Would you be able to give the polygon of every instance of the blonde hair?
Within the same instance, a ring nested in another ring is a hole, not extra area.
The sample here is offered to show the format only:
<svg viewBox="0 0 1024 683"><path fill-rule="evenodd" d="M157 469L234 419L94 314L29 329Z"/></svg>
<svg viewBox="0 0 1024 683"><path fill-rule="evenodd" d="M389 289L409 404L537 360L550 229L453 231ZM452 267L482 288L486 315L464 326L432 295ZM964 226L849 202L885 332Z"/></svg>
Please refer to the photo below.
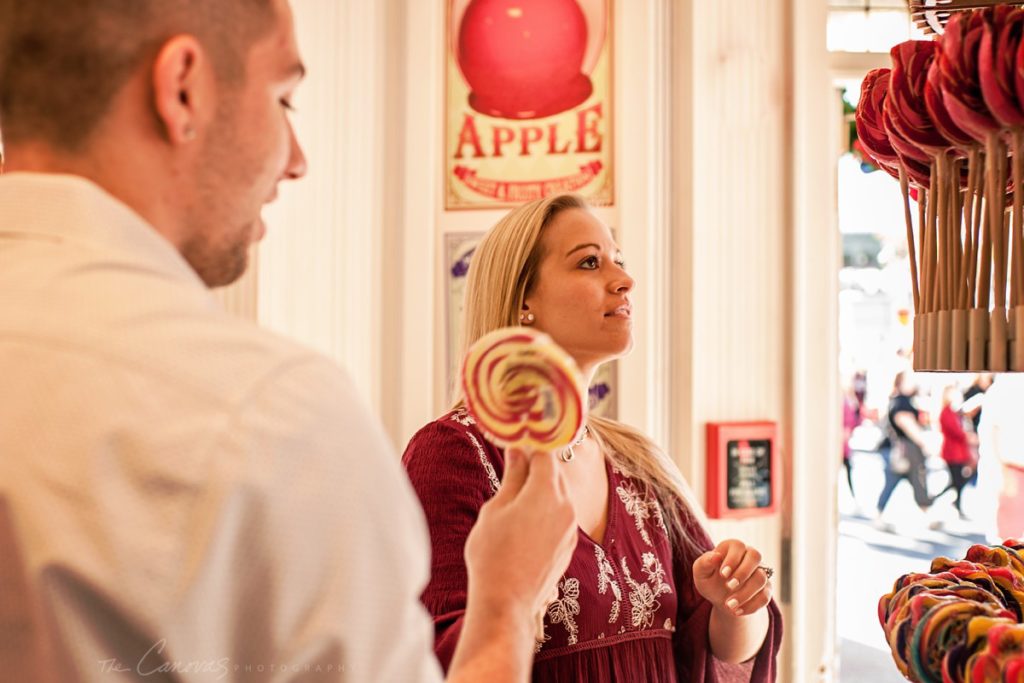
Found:
<svg viewBox="0 0 1024 683"><path fill-rule="evenodd" d="M460 357L464 357L466 352L475 341L495 329L519 325L519 312L536 282L539 265L544 255L541 239L543 232L560 213L573 209L590 210L588 203L577 194L560 194L525 204L507 214L484 237L472 257L466 284ZM698 522L702 519L679 469L655 443L639 431L615 420L589 415L586 422L598 445L624 473L646 484L658 503L672 545L685 552L691 561L703 552L686 531L683 512L684 507ZM460 383L455 389L455 409L464 406Z"/></svg>

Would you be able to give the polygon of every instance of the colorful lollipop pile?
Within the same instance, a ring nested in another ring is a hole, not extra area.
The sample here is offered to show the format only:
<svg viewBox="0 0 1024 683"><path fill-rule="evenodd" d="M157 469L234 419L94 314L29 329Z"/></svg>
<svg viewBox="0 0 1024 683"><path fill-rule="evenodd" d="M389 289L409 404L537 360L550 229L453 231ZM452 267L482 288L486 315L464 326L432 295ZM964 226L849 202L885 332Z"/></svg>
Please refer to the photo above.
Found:
<svg viewBox="0 0 1024 683"><path fill-rule="evenodd" d="M903 196L915 312L915 368L924 370L981 371L1024 370L1024 215L1022 211L1024 166L1024 11L1006 5L952 15L942 36L934 41L906 41L891 49L892 69L873 69L864 80L855 119L860 143L878 166L899 180ZM916 240L912 223L911 194L917 197L918 225Z"/></svg>
<svg viewBox="0 0 1024 683"><path fill-rule="evenodd" d="M999 546L973 545L964 560L956 561L942 557L933 560L930 573L908 574L896 580L892 592L882 597L878 607L879 618L898 669L910 680L925 683L989 683L1001 682L1024 683L1024 556L1024 541L1008 540Z"/></svg>
<svg viewBox="0 0 1024 683"><path fill-rule="evenodd" d="M546 335L525 327L499 329L486 335L473 344L465 358L462 371L462 381L467 407L487 438L499 446L551 451L564 448L575 442L584 428L584 398L586 394L581 374L572 358Z"/></svg>

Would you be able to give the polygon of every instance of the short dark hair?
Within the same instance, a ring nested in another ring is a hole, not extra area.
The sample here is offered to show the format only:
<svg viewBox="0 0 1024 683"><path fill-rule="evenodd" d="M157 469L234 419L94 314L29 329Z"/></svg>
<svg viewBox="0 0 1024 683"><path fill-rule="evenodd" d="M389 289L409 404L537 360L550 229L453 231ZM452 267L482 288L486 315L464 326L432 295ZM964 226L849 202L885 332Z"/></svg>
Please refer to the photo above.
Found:
<svg viewBox="0 0 1024 683"><path fill-rule="evenodd" d="M240 82L244 77L244 64L250 46L274 26L272 0L0 0L0 125L6 145L28 140L42 141L69 152L83 146L102 119L112 101L141 63L154 57L165 42L175 34L195 35L210 53L219 81Z"/></svg>

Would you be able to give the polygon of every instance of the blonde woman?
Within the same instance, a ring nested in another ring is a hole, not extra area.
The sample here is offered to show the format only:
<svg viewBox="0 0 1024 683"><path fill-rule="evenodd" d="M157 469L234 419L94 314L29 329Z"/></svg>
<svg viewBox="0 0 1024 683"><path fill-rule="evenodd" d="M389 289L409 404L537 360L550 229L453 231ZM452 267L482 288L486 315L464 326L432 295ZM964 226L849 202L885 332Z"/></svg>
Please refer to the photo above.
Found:
<svg viewBox="0 0 1024 683"><path fill-rule="evenodd" d="M577 546L554 601L547 610L534 662L533 681L585 682L624 681L662 682L736 680L773 681L781 635L781 617L770 596L770 570L760 567L760 553L736 539L713 546L688 504L680 471L646 436L622 423L590 415L583 438L556 456L580 526ZM468 273L463 347L500 326L525 325L546 332L574 358L588 381L600 364L626 354L632 346L631 290L635 287L609 230L577 195L560 195L521 206L502 219L480 243ZM498 490L507 455L486 440L459 400L453 410L421 429L410 442L402 458L426 513L433 547L431 579L422 597L436 624L435 650L446 668L461 632L468 588L462 550L480 507Z"/></svg>

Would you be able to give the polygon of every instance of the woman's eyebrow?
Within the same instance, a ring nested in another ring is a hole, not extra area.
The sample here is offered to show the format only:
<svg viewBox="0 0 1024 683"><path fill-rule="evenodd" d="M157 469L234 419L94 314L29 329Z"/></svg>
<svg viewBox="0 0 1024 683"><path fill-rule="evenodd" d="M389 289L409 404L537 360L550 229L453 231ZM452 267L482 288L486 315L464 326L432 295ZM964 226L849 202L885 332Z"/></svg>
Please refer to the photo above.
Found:
<svg viewBox="0 0 1024 683"><path fill-rule="evenodd" d="M600 246L595 243L584 243L576 246L568 252L566 254L567 257L571 255L577 251L585 248L592 247L600 251Z"/></svg>

